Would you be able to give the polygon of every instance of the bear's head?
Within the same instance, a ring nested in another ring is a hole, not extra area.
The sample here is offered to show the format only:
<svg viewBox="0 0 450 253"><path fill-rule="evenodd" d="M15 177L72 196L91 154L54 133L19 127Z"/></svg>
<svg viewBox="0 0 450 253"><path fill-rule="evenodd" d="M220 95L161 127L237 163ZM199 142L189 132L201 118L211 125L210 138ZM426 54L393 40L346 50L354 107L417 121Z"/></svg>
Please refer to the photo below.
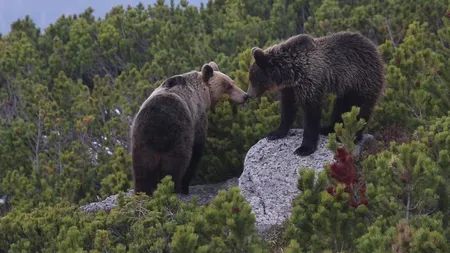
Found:
<svg viewBox="0 0 450 253"><path fill-rule="evenodd" d="M216 104L222 96L222 95L227 94L234 103L241 104L247 101L248 97L247 93L235 85L234 81L227 75L221 72L215 62L211 62L202 66L201 75L202 73L202 79L205 84L209 89L210 96L211 102L211 108L214 108Z"/></svg>
<svg viewBox="0 0 450 253"><path fill-rule="evenodd" d="M249 69L249 79L250 83L247 92L250 97L254 98L262 96L267 91L277 91L291 86L299 78L304 78L300 76L304 72L299 69L309 64L308 55L316 50L317 46L312 37L305 34L298 34L300 35L293 36L283 42L274 45L265 50L257 47L252 47L252 54L255 61L252 64Z"/></svg>
<svg viewBox="0 0 450 253"><path fill-rule="evenodd" d="M252 54L255 60L252 64L249 69L249 86L247 92L250 98L256 98L261 96L267 91L275 89L277 85L269 73L269 56L261 49L257 47L252 47Z"/></svg>

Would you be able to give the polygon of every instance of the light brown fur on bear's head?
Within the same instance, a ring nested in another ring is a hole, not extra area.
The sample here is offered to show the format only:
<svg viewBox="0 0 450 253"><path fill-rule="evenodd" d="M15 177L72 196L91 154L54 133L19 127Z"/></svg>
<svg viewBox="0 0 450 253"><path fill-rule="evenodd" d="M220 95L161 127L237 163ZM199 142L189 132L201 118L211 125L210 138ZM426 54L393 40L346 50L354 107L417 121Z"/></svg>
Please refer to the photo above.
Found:
<svg viewBox="0 0 450 253"><path fill-rule="evenodd" d="M248 98L247 93L235 85L234 81L227 75L221 72L215 62L210 62L210 63L203 65L201 73L203 81L209 90L211 102L211 107L213 110L219 99L223 96L221 95L227 94L233 102L240 104L244 103Z"/></svg>

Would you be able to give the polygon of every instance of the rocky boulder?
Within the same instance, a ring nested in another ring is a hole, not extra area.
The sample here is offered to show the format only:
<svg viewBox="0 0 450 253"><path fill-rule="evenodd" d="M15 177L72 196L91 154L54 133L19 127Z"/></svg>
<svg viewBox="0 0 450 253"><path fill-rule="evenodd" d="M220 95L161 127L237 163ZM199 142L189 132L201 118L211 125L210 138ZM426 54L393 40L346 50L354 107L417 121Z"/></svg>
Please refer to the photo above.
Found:
<svg viewBox="0 0 450 253"><path fill-rule="evenodd" d="M303 129L292 129L285 138L271 141L263 138L250 148L244 160L244 170L239 178L233 178L221 183L215 184L190 186L190 196L179 195L180 200L189 201L197 195L199 204L207 204L216 196L219 190L226 190L234 186L239 186L242 194L252 207L252 211L256 217L256 225L258 233L265 239L273 239L283 228L284 222L288 221L292 210L292 202L299 193L297 185L299 170L303 168L312 168L319 172L323 170L326 164L334 160L334 154L327 148L328 138L320 135L317 151L309 156L301 157L294 154L294 150L301 145ZM108 211L116 206L117 195L113 195L104 200L86 205L80 208L86 212L94 212L100 210ZM368 140L373 140L373 136L365 134L362 144L356 147L356 154L361 153L362 148ZM130 190L125 195L131 195L134 190Z"/></svg>
<svg viewBox="0 0 450 253"><path fill-rule="evenodd" d="M328 137L320 136L319 142L317 151L309 156L301 157L294 154L295 149L301 146L303 130L299 129L292 129L285 138L277 140L272 140L262 139L249 149L244 161L244 169L242 174L239 179L239 187L246 200L252 205L252 211L256 217L256 224L258 232L263 238L268 239L272 238L275 234L283 228L283 224L290 216L292 208L292 202L296 195L300 193L297 186L299 170L303 168L313 168L318 172L322 171L325 165L333 160L334 155L327 147L328 141Z"/></svg>
<svg viewBox="0 0 450 253"><path fill-rule="evenodd" d="M193 196L197 196L197 202L202 205L208 203L217 195L218 191L223 190L227 190L232 187L238 185L238 178L232 178L224 182L214 184L190 186L190 193L188 196L182 195L178 195L179 199L187 202L191 201ZM90 203L79 208L85 212L96 212L100 210L109 211L117 205L117 200L118 194L107 197L103 200L96 202ZM134 193L134 190L130 190L124 194L128 196Z"/></svg>

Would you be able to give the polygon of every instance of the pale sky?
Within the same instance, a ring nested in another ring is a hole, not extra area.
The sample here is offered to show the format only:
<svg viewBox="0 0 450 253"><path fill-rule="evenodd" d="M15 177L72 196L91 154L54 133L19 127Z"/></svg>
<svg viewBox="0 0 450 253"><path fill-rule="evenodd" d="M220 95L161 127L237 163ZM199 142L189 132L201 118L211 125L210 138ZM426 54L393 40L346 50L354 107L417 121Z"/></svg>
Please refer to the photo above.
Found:
<svg viewBox="0 0 450 253"><path fill-rule="evenodd" d="M77 14L81 13L90 6L94 9L94 15L96 18L101 17L103 18L106 13L110 11L113 6L121 5L128 6L126 5L136 6L140 1L146 6L155 3L157 0L0 0L0 33L5 34L9 33L11 23L20 18L24 18L27 14L31 17L37 26L37 27L41 28L41 31L51 23L53 23L63 14ZM200 6L200 2L207 3L207 0L190 0L189 3L193 5ZM180 1L175 0L175 4ZM167 4L171 1L166 0Z"/></svg>

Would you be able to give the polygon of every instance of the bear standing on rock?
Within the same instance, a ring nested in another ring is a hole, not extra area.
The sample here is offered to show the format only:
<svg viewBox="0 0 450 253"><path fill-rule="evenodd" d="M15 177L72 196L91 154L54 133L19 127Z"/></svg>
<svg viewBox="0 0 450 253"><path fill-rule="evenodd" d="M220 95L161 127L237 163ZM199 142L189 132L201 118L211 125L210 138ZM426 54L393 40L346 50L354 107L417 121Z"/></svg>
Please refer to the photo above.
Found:
<svg viewBox="0 0 450 253"><path fill-rule="evenodd" d="M176 193L189 194L189 184L194 174L195 169L202 155L208 128L207 110L214 107L223 94L228 94L231 100L240 104L245 102L248 97L246 93L235 85L232 79L224 73L220 72L216 63L211 62L202 66L201 72L193 71L168 78L157 88L153 92L142 105L136 115L131 128L131 146L134 187L135 193L143 192L150 196L156 188L161 179L168 175L172 176Z"/></svg>
<svg viewBox="0 0 450 253"><path fill-rule="evenodd" d="M281 91L281 123L277 129L267 135L267 139L272 140L279 139L286 136L294 120L297 109L295 104L299 104L304 110L303 139L301 146L295 150L295 155L306 156L316 152L319 134L327 135L334 131L334 124L342 121L341 114L350 111L352 106L360 107L359 117L369 121L374 108L384 89L385 85L383 63L375 45L367 38L358 33L350 32L340 32L327 36L316 38L303 34L297 35L264 50L255 47L251 50L255 61L250 67L249 72L250 85L247 92L250 97L260 97L266 90ZM320 128L321 113L326 93L333 93L337 96L331 118L331 125ZM361 141L363 129L357 133L356 142Z"/></svg>

